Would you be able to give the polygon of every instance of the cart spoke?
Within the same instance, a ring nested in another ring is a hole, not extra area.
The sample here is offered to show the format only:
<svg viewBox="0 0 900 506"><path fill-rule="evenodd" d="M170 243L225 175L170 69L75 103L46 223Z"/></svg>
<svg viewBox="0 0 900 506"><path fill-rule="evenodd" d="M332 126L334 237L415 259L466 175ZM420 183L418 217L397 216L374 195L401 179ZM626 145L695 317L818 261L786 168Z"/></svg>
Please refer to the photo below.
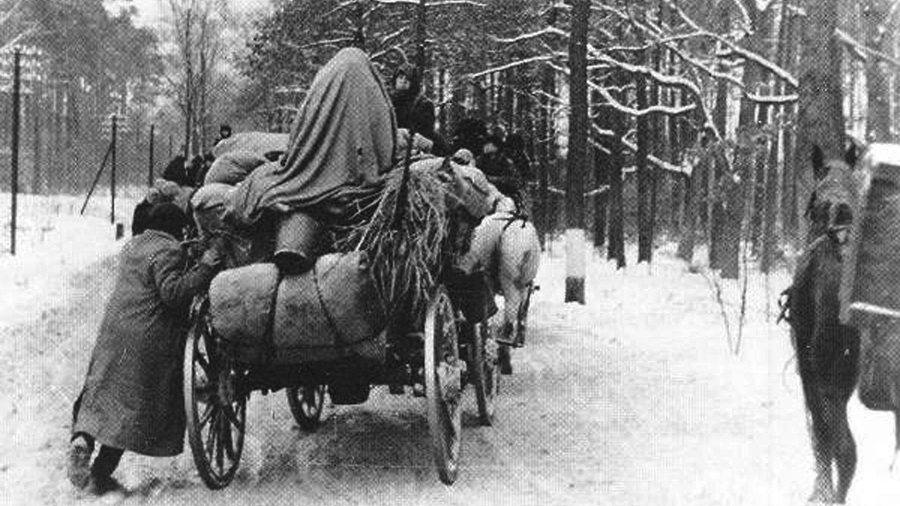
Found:
<svg viewBox="0 0 900 506"><path fill-rule="evenodd" d="M206 453L210 461L213 457L213 452L217 437L217 433L216 428L221 417L220 410L215 408L212 418L206 440Z"/></svg>
<svg viewBox="0 0 900 506"><path fill-rule="evenodd" d="M224 417L220 417L219 422L215 428L217 433L220 433L217 442L215 449L216 455L216 464L220 474L224 475L225 468L224 467L224 443L223 439L226 437L226 433L230 433L230 427L227 427L227 423Z"/></svg>
<svg viewBox="0 0 900 506"><path fill-rule="evenodd" d="M232 432L232 427L228 425L223 432L223 446L227 454L228 458L230 462L236 462L236 451L234 447L234 440Z"/></svg>
<svg viewBox="0 0 900 506"><path fill-rule="evenodd" d="M210 368L210 363L208 359L208 354L205 345L201 345L201 341L205 341L202 336L198 336L199 337L195 342L195 361L207 375Z"/></svg>
<svg viewBox="0 0 900 506"><path fill-rule="evenodd" d="M243 425L240 420L238 420L237 414L232 406L225 406L222 411L224 416L230 424L242 432L244 429Z"/></svg>
<svg viewBox="0 0 900 506"><path fill-rule="evenodd" d="M198 422L198 426L202 429L202 428L210 419L215 410L214 404L210 403L206 405L206 407Z"/></svg>

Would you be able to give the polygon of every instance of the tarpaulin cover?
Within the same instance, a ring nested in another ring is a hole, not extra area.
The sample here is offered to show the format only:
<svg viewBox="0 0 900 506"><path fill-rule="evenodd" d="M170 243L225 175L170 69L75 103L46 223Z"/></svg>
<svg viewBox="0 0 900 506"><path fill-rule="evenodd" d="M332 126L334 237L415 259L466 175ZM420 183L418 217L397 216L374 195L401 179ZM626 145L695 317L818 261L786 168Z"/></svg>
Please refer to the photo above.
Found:
<svg viewBox="0 0 900 506"><path fill-rule="evenodd" d="M343 193L358 191L360 187L375 184L381 173L390 169L393 163L396 127L392 106L378 73L363 51L355 48L342 49L318 72L302 105L292 128L287 154L278 165L265 165L252 172L233 195L230 211L236 219L246 224L253 224L265 208L280 213L306 209L326 202L339 200Z"/></svg>

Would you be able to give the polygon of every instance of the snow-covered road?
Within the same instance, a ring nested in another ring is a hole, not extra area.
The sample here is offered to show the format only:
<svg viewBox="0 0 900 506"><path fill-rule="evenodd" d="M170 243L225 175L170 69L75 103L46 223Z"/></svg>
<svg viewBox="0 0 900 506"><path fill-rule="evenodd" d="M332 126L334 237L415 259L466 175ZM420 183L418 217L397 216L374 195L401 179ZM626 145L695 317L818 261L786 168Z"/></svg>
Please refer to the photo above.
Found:
<svg viewBox="0 0 900 506"><path fill-rule="evenodd" d="M786 328L776 326L765 309L788 280L785 274L771 277L769 294L762 277L752 277L740 355L729 355L721 311L704 276L691 272L666 249L658 251L652 273L644 265L620 271L596 257L589 262L586 306L563 305L564 265L561 247L546 253L539 280L542 287L533 300L528 345L513 356L515 375L503 378L495 427L477 427L473 394L469 390L460 476L453 487L442 486L433 470L423 400L410 397L393 397L379 387L364 405L326 408L324 423L316 434L303 434L293 422L283 392L253 396L248 407L248 437L241 469L233 485L222 491L208 491L200 482L188 452L173 460L126 456L116 474L131 492L124 504L407 504L724 505L803 504L812 481L812 464L799 385ZM65 479L64 460L71 403L83 379L103 305L111 289L115 260L109 257L81 269L63 282L65 297L53 297L34 307L25 319L3 328L0 349L0 504L89 504L95 500L78 496ZM862 409L854 398L850 421L857 436L860 464L849 500L855 505L895 504L900 496L900 484L887 473L893 446L892 417ZM732 333L737 334L737 286L723 285Z"/></svg>

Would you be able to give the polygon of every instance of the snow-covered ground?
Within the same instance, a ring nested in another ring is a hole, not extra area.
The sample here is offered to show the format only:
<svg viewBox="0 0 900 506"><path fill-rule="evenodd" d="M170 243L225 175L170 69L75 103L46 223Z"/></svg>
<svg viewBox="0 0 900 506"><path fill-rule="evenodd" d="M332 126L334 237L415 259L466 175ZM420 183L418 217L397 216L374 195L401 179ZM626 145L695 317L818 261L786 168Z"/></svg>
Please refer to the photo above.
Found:
<svg viewBox="0 0 900 506"><path fill-rule="evenodd" d="M10 255L10 194L0 193L0 221L3 225L0 241L0 327L25 322L36 313L63 302L66 296L66 285L68 277L100 259L114 254L122 243L115 240L115 226L109 222L110 199L108 190L100 189L92 196L83 216L80 212L86 195L66 195L44 196L23 194L18 197L16 256ZM124 224L126 237L130 236L130 218L141 191L136 187L117 192L116 221Z"/></svg>
<svg viewBox="0 0 900 506"><path fill-rule="evenodd" d="M440 484L432 467L424 410L420 399L390 396L380 388L361 406L328 407L319 432L305 436L293 423L282 392L250 398L246 449L236 481L225 491L211 492L201 485L188 452L174 459L151 459L127 454L116 475L130 491L125 504L198 505L228 503L407 504L724 505L803 504L812 483L812 460L800 390L787 328L774 323L775 299L790 277L783 271L766 277L751 271L747 288L746 322L739 324L741 284L717 280L700 265L688 266L674 257L674 246L656 249L653 266L639 265L620 270L597 255L588 259L586 306L563 304L565 272L562 244L555 244L545 253L532 308L527 346L513 355L515 375L503 378L495 427L475 427L471 390L464 432L460 478L451 488ZM112 287L117 244L99 198L90 218L76 217L81 200L59 197L31 204L40 218L25 226L23 249L32 247L31 259L0 254L0 287L3 295L0 367L0 504L69 504L86 502L65 481L64 460L71 403L83 380L103 305ZM893 443L893 417L863 409L854 397L850 409L851 425L858 442L859 465L848 502L864 506L896 503L900 498L900 482L889 475ZM49 227L42 240L29 231ZM123 218L131 215L131 207L122 205ZM723 304L714 295L718 284Z"/></svg>

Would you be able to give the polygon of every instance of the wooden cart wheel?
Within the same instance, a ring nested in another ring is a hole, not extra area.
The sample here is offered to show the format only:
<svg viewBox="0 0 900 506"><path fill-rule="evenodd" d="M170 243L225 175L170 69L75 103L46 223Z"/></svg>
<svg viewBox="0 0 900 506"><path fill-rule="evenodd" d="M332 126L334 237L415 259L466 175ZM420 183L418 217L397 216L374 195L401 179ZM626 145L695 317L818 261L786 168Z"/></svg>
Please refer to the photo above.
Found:
<svg viewBox="0 0 900 506"><path fill-rule="evenodd" d="M459 356L457 328L453 310L448 293L441 285L437 290L427 309L425 325L424 360L424 370L428 419L432 442L434 459L441 481L446 484L452 484L457 477L462 423L462 412L461 405L462 389L461 380L465 363Z"/></svg>
<svg viewBox="0 0 900 506"><path fill-rule="evenodd" d="M188 437L195 464L202 480L209 489L221 489L230 484L238 467L243 447L246 416L246 395L235 388L238 374L217 351L213 343L213 335L207 316L208 304L203 304L194 314L185 347L184 364L184 396Z"/></svg>
<svg viewBox="0 0 900 506"><path fill-rule="evenodd" d="M472 343L470 350L471 358L470 363L472 371L470 373L471 381L475 388L480 423L485 426L492 425L495 411L494 402L499 386L499 371L497 349L497 345L493 338L490 325L485 321L474 325Z"/></svg>
<svg viewBox="0 0 900 506"><path fill-rule="evenodd" d="M304 385L297 387L291 387L286 390L287 397L290 408L295 420L301 428L306 431L313 431L317 429L319 425L324 403L325 392L326 388L325 385Z"/></svg>

